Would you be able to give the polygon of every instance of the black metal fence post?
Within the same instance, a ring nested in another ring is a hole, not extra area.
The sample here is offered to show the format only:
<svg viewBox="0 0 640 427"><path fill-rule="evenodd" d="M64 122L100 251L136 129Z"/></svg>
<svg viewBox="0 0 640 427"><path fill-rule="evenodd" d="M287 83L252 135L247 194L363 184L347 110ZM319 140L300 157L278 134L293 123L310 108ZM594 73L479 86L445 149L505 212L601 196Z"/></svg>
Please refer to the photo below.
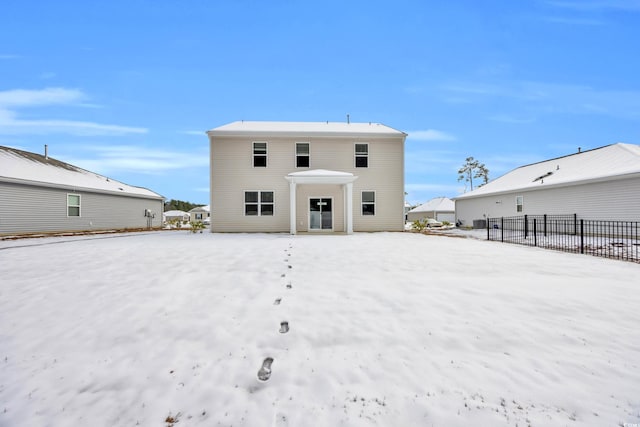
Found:
<svg viewBox="0 0 640 427"><path fill-rule="evenodd" d="M487 229L487 240L490 240L490 225L491 219L487 217L486 219Z"/></svg>
<svg viewBox="0 0 640 427"><path fill-rule="evenodd" d="M488 218L487 235L489 240L498 240L497 229L500 228L500 242L511 243L545 248L609 258L613 258L640 263L640 221L630 221L578 220L577 214L561 215L550 215L543 214L512 217ZM544 239L538 242L538 224L543 221L541 233ZM531 230L533 234L533 240L525 240L530 237ZM531 228L528 222L531 218L533 223Z"/></svg>

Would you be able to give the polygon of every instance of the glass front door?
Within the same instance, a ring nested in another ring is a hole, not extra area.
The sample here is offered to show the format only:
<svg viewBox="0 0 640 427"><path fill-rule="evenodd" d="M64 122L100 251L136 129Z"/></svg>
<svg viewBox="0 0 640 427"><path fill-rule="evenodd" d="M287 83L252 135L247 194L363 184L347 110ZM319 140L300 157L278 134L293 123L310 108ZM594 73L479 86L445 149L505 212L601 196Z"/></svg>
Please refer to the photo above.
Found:
<svg viewBox="0 0 640 427"><path fill-rule="evenodd" d="M309 230L332 230L332 198L310 198L309 211Z"/></svg>

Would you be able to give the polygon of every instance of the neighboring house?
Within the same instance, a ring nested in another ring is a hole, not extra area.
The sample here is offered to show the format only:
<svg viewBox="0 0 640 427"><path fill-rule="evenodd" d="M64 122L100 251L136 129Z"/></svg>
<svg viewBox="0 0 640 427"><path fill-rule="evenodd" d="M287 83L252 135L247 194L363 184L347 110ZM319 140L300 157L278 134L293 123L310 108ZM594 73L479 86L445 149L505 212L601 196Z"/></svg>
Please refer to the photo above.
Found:
<svg viewBox="0 0 640 427"><path fill-rule="evenodd" d="M451 223L455 223L455 203L450 199L446 197L437 197L413 209L408 212L408 221L414 221L427 218L432 218L441 222L446 221Z"/></svg>
<svg viewBox="0 0 640 427"><path fill-rule="evenodd" d="M404 151L405 133L377 123L283 122L252 122L240 121L209 130L211 165L211 230L219 232L338 232L351 233L355 231L402 231L404 226Z"/></svg>
<svg viewBox="0 0 640 427"><path fill-rule="evenodd" d="M464 225L472 225L474 221L494 217L504 217L525 215L562 214L576 214L581 218L629 221L640 221L640 146L630 144L618 143L520 167L470 192L455 198L456 218Z"/></svg>
<svg viewBox="0 0 640 427"><path fill-rule="evenodd" d="M0 146L0 235L50 232L89 231L159 227L162 221L163 197L148 189L129 185L52 158L48 156Z"/></svg>
<svg viewBox="0 0 640 427"><path fill-rule="evenodd" d="M184 222L189 222L190 220L190 214L187 212L179 210L171 210L163 213L163 219L164 223L172 221L177 220Z"/></svg>
<svg viewBox="0 0 640 427"><path fill-rule="evenodd" d="M210 215L210 205L206 205L191 209L189 212L190 217L190 221L196 222L197 221L204 222L208 222Z"/></svg>

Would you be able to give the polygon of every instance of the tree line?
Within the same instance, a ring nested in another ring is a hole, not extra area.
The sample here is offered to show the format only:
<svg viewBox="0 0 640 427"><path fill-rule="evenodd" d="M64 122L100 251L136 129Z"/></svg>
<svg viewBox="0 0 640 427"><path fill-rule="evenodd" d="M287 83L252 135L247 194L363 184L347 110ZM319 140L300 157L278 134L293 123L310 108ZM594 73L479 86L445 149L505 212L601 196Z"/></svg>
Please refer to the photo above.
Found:
<svg viewBox="0 0 640 427"><path fill-rule="evenodd" d="M195 204L185 201L170 199L172 200L165 201L164 206L164 211L177 210L187 212L196 207L205 206L201 204Z"/></svg>

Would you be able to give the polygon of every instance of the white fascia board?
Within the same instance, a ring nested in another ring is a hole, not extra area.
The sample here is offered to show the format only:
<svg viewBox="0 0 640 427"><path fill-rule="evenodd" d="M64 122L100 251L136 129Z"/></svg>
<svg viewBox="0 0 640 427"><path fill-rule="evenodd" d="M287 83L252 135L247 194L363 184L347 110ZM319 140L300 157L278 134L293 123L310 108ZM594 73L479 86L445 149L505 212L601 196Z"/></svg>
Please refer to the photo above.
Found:
<svg viewBox="0 0 640 427"><path fill-rule="evenodd" d="M120 196L138 198L157 200L165 200L165 196L159 195L155 196L146 194L128 192L124 191L120 192L86 187L77 186L36 181L5 177L0 177L0 182L4 182L21 185L59 189L75 192L81 192Z"/></svg>

